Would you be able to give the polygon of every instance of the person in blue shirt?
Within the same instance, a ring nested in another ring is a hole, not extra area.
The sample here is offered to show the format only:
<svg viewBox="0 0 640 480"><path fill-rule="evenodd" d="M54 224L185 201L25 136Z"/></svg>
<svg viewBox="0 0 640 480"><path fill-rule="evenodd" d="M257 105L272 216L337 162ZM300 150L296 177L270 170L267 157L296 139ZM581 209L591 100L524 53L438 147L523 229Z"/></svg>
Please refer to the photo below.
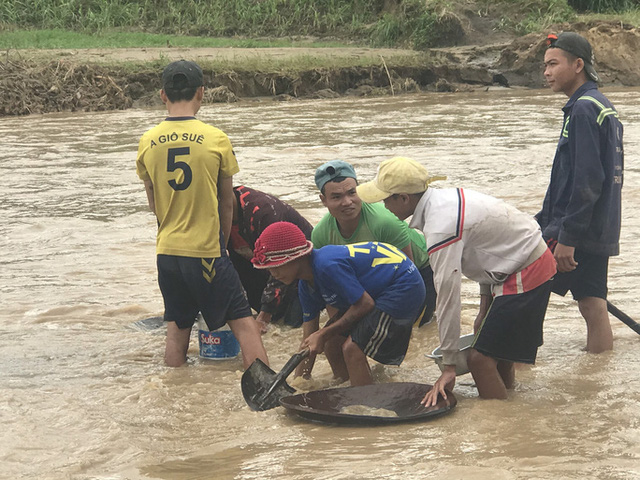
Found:
<svg viewBox="0 0 640 480"><path fill-rule="evenodd" d="M593 66L594 60L591 46L585 38L574 32L564 32L558 35L548 35L544 76L553 91L564 93L569 99L563 109L564 114L563 125L552 168L550 181L541 210L536 216L546 240L556 259L558 271L551 290L563 296L570 290L587 325L587 352L598 353L613 349L613 337L607 310L607 278L609 257L618 255L621 220L621 192L623 181L623 129L616 110L608 99L599 91L596 82L600 79Z"/></svg>
<svg viewBox="0 0 640 480"><path fill-rule="evenodd" d="M394 246L378 242L365 242L347 245L330 245L315 250L298 227L288 222L276 222L265 229L256 242L252 262L257 269L268 269L271 276L288 285L298 281L299 295L303 311L303 321L318 323L321 310L330 305L337 313L325 325L303 340L302 347L310 349L310 356L297 373L309 374L316 356L335 342L341 345L342 357L331 358L331 367L335 376L342 381L350 380L351 385L365 385L373 383L367 356L382 364L399 365L404 359L411 335L412 325L421 313L425 296L425 286L417 268L407 256Z"/></svg>

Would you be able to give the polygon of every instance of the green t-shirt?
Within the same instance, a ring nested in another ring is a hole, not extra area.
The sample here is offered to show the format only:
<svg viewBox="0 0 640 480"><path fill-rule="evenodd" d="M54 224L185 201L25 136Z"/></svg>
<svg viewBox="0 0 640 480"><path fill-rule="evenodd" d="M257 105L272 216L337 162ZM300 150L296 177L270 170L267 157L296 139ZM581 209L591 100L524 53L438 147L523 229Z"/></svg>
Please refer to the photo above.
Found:
<svg viewBox="0 0 640 480"><path fill-rule="evenodd" d="M427 251L426 239L422 233L416 230L411 228L404 222L401 222L407 225L408 230L411 241L413 257L414 257L414 262L418 268L420 270L429 265L429 257Z"/></svg>
<svg viewBox="0 0 640 480"><path fill-rule="evenodd" d="M339 231L336 219L328 212L313 229L311 239L315 248L320 248L327 245L344 245L362 242L376 241L390 244L400 249L404 249L410 242L411 244L414 262L420 270L429 264L425 238L421 233L409 227L406 222L400 220L380 203L370 204L363 202L359 224L351 237L345 238Z"/></svg>

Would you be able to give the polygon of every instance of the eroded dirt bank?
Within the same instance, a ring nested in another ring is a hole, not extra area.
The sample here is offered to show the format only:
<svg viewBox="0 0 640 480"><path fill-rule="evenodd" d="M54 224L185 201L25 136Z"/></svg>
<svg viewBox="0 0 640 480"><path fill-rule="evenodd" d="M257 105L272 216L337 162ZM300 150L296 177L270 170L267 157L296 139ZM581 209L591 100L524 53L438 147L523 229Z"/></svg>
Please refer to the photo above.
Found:
<svg viewBox="0 0 640 480"><path fill-rule="evenodd" d="M327 98L343 95L382 95L421 91L465 91L493 86L540 88L544 86L542 67L546 33L533 34L491 45L472 45L435 49L425 53L398 50L346 49L258 49L142 49L69 51L6 52L0 61L0 115L14 115L79 110L92 111L121 109L158 103L160 58L164 63L179 58L205 59L228 54L230 67L224 71L205 70L206 102L231 102L248 97L269 97L279 100L289 100L297 98ZM570 30L579 32L588 38L594 47L597 69L604 85L640 86L640 30L619 23L595 22L590 24L556 25L550 31ZM262 58L280 58L287 55L340 56L356 58L362 55L380 56L380 64L364 67L318 68L289 73L268 70L250 71L232 68L233 60L239 55L258 55ZM384 59L400 58L409 59L410 66L387 66ZM135 62L135 69L121 67L118 62Z"/></svg>

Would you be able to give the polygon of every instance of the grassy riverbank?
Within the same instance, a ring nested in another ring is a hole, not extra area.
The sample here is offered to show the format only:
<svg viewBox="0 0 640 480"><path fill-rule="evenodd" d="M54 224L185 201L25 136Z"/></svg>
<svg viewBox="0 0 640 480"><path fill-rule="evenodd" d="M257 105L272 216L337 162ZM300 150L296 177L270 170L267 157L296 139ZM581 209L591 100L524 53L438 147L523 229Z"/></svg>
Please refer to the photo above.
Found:
<svg viewBox="0 0 640 480"><path fill-rule="evenodd" d="M143 0L0 0L0 98L0 116L75 110L108 110L150 105L158 101L159 71L170 61L185 57L198 61L204 69L209 102L231 102L243 97L271 97L280 101L297 98L331 98L337 95L371 96L425 91L452 92L499 86L538 87L543 84L539 68L547 32L571 29L590 37L596 51L599 72L606 83L622 85L640 85L638 49L640 11L633 0L614 0L352 0L210 0L206 2ZM627 10L596 14L577 3L599 2L597 10L612 9L613 2Z"/></svg>
<svg viewBox="0 0 640 480"><path fill-rule="evenodd" d="M634 0L437 0L260 0L210 0L206 2L143 0L0 0L0 48L113 48L154 46L213 47L227 46L246 47L313 45L328 46L351 44L379 47L386 46L420 49L458 44L471 12L480 19L493 19L492 33L519 35L542 30L552 24L590 18L595 13L640 26L640 9Z"/></svg>
<svg viewBox="0 0 640 480"><path fill-rule="evenodd" d="M149 33L209 37L293 37L308 36L337 38L368 42L377 45L411 44L419 48L434 44L438 37L446 36L449 25L443 11L446 2L439 0L426 3L422 0L390 0L376 1L354 0L319 0L312 2L305 0L210 0L206 2L195 2L188 0L178 0L171 2L160 2L156 0L33 0L26 2L1 2L0 17L5 25L4 29L57 29L77 31L98 32L119 29Z"/></svg>

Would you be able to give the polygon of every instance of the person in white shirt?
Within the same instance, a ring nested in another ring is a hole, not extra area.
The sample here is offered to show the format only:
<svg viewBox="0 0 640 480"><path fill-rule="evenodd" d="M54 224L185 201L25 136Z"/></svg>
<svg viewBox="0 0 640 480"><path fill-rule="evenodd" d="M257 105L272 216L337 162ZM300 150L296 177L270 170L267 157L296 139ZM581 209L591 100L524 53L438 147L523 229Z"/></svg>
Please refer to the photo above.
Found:
<svg viewBox="0 0 640 480"><path fill-rule="evenodd" d="M556 272L556 263L542 238L540 229L534 218L495 198L475 191L461 188L433 189L428 184L445 177L430 177L426 168L414 160L402 157L395 157L380 163L375 180L358 186L358 196L368 203L384 201L386 207L400 218L405 219L413 215L410 226L422 230L426 238L437 294L436 313L443 356L444 371L421 402L427 407L437 404L438 394L446 398L445 389L451 390L455 383L455 367L461 354L459 348L461 303L460 291L463 274L480 284L481 311L474 324L475 338L466 360L481 398L506 398L508 389L513 388L515 379L514 362L533 364L542 341L542 326L550 294L551 280Z"/></svg>

